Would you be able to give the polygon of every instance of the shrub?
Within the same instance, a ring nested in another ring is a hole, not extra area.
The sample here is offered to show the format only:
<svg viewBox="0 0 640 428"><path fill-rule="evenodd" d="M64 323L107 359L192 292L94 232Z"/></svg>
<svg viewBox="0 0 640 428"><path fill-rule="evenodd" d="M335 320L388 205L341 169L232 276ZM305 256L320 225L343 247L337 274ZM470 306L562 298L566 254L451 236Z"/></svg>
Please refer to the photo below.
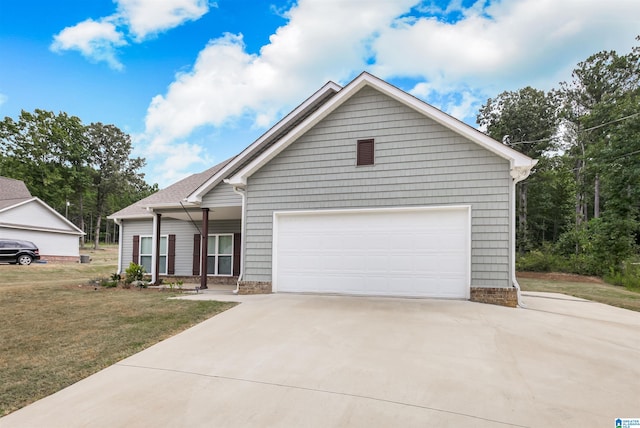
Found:
<svg viewBox="0 0 640 428"><path fill-rule="evenodd" d="M610 268L609 273L604 276L605 281L614 285L623 286L630 290L640 290L640 263L638 259L631 259L623 261L619 268Z"/></svg>
<svg viewBox="0 0 640 428"><path fill-rule="evenodd" d="M144 277L145 271L144 266L131 262L129 266L126 270L125 284L129 285L135 281L142 281Z"/></svg>
<svg viewBox="0 0 640 428"><path fill-rule="evenodd" d="M560 256L558 259L566 270L572 273L602 276L610 273L611 268L617 271L623 260L627 259L636 252L636 246L634 240L636 230L634 224L629 220L611 217L591 219L580 231L572 230L561 235L554 248L554 253Z"/></svg>
<svg viewBox="0 0 640 428"><path fill-rule="evenodd" d="M516 269L519 271L546 272L552 271L554 263L553 261L553 257L550 253L546 253L540 250L534 250L516 257Z"/></svg>
<svg viewBox="0 0 640 428"><path fill-rule="evenodd" d="M104 277L99 277L88 281L88 285L96 287L98 286L105 287L109 288L117 286L117 282L115 282L108 278Z"/></svg>

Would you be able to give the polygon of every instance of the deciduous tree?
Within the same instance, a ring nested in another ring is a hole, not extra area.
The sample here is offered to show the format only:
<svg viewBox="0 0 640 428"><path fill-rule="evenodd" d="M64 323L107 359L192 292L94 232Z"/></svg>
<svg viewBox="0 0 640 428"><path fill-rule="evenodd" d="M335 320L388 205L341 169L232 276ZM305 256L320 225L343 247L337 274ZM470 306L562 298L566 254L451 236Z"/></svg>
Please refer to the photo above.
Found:
<svg viewBox="0 0 640 428"><path fill-rule="evenodd" d="M517 91L505 91L493 99L489 99L482 107L477 117L477 123L493 138L533 158L539 159L554 147L552 137L556 133L557 117L557 107L556 100L552 95L530 87L526 87ZM517 203L518 221L517 226L518 248L521 253L530 247L528 214L530 210L528 204L528 193L529 183L534 180L532 176L529 180L519 183L517 190Z"/></svg>

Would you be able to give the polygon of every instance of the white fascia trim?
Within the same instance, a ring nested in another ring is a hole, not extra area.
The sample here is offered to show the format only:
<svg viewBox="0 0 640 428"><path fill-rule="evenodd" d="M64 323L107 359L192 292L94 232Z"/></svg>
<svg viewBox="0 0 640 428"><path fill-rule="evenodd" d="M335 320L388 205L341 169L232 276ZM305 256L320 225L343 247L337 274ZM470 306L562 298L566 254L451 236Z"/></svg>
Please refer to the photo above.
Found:
<svg viewBox="0 0 640 428"><path fill-rule="evenodd" d="M368 85L423 114L440 124L499 156L510 161L511 169L524 167L529 170L535 165L536 161L498 142L479 131L409 94L378 78L365 72L359 76L346 86L335 96L281 140L272 146L244 168L229 179L229 183L236 186L244 186L247 182L247 178L254 173L293 142L362 88Z"/></svg>
<svg viewBox="0 0 640 428"><path fill-rule="evenodd" d="M499 156L512 162L512 167L519 167L532 166L533 160L527 156L497 141L478 130L405 92L384 81L378 79L372 76L377 82L376 88L391 97L420 112L440 124Z"/></svg>
<svg viewBox="0 0 640 428"><path fill-rule="evenodd" d="M38 199L37 197L32 197L28 199L26 199L13 205L11 205L2 209L0 209L0 212L5 212L28 203Z"/></svg>
<svg viewBox="0 0 640 428"><path fill-rule="evenodd" d="M85 234L84 232L76 231L65 230L50 228L19 224L8 223L4 223L0 222L0 227L5 228L22 230L52 233L80 236Z"/></svg>
<svg viewBox="0 0 640 428"><path fill-rule="evenodd" d="M107 219L113 220L117 223L122 220L137 220L135 219L145 220L150 218L152 214L147 213L145 209L145 212L141 214L135 214L123 216L112 216L114 215L107 216Z"/></svg>
<svg viewBox="0 0 640 428"><path fill-rule="evenodd" d="M77 227L65 217L59 213L43 201L37 197L33 197L26 200L6 208L0 211L7 211L29 203L34 202L38 203L62 221L71 228L73 229L73 232L69 231L70 233L74 233L78 234L85 235L85 233ZM50 229L44 228L43 230L48 230Z"/></svg>
<svg viewBox="0 0 640 428"><path fill-rule="evenodd" d="M147 211L155 211L163 209L170 209L193 208L198 208L200 204L185 201L184 204L176 203L163 203L149 204L144 206Z"/></svg>
<svg viewBox="0 0 640 428"><path fill-rule="evenodd" d="M279 132L288 125L291 120L295 119L296 116L315 103L329 92L334 92L339 93L342 87L334 82L329 81L301 104L282 119L233 159L213 176L189 195L184 201L192 203L197 203L201 202L203 196L215 186L226 174L249 156L254 149L258 147L264 142Z"/></svg>

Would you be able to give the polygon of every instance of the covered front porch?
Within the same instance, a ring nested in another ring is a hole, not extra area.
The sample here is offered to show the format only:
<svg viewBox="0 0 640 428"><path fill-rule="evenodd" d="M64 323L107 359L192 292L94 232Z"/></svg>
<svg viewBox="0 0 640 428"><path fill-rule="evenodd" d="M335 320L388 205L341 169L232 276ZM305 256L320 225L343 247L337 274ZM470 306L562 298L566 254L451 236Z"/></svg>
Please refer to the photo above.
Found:
<svg viewBox="0 0 640 428"><path fill-rule="evenodd" d="M207 289L209 282L221 285L235 285L241 273L243 240L242 239L242 206L205 207L182 204L178 207L156 206L147 208L153 215L152 236L140 245L141 253L139 259L145 268L151 275L151 283L158 286L161 282L170 283L180 280L191 283L197 280L199 284L199 289ZM190 268L191 275L184 275Z"/></svg>

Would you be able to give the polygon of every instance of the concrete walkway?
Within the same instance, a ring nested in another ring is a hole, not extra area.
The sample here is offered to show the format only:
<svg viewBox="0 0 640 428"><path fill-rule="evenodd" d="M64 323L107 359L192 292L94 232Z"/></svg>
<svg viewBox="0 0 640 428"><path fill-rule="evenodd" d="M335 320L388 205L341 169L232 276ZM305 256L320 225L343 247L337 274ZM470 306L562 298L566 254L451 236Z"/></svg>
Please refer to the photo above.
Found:
<svg viewBox="0 0 640 428"><path fill-rule="evenodd" d="M640 313L555 294L525 293L526 309L513 309L461 301L297 295L282 294L238 297L224 291L200 293L187 298L244 301L238 306L100 372L64 390L0 419L0 427L460 427L539 427L614 426L615 417L640 417Z"/></svg>

